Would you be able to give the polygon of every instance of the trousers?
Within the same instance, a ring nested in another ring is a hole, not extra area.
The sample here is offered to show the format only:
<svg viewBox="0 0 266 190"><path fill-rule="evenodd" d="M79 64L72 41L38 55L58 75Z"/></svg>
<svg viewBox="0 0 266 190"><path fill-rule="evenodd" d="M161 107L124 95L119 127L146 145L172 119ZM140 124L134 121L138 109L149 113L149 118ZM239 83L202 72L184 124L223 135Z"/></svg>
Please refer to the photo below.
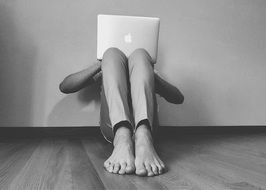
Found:
<svg viewBox="0 0 266 190"><path fill-rule="evenodd" d="M143 121L147 121L147 122L153 134L159 125L158 118L158 107L154 87L154 66L151 60L151 58L147 51L143 49L137 49L131 53L131 55L127 58L123 52L117 48L110 48L105 51L102 60L102 83L101 96L100 119L100 128L104 137L107 141L112 143L114 138L114 128L122 122L126 122L133 132L134 133L139 124Z"/></svg>

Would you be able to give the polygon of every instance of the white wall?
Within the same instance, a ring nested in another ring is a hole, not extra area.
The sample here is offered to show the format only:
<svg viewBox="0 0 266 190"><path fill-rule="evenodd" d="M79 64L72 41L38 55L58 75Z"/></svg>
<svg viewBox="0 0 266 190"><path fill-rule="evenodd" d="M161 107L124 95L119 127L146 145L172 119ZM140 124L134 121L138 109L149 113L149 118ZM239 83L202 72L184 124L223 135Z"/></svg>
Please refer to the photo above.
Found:
<svg viewBox="0 0 266 190"><path fill-rule="evenodd" d="M160 44L157 68L167 79L181 90L185 97L184 105L172 105L157 97L160 105L160 125L188 126L196 125L266 125L266 119L266 24L266 0L170 0L166 1L154 0L137 0L133 1L117 0L52 0L14 0L10 1L0 0L0 126L93 126L98 125L99 113L99 87L92 87L76 94L68 95L61 94L58 89L58 85L65 76L88 66L96 59L96 17L97 13L149 16L161 17Z"/></svg>

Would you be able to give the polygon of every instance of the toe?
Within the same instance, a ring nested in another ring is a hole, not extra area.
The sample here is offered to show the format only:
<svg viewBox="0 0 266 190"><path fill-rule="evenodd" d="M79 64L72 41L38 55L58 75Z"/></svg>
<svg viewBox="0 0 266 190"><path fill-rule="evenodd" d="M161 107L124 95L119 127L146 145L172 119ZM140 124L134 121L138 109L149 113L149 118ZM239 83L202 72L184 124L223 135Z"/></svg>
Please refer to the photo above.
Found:
<svg viewBox="0 0 266 190"><path fill-rule="evenodd" d="M147 176L154 176L154 173L152 171L151 165L149 163L145 164L145 165L147 172Z"/></svg>
<svg viewBox="0 0 266 190"><path fill-rule="evenodd" d="M141 168L136 170L136 175L141 176L146 176L147 174L147 170L145 168Z"/></svg>
<svg viewBox="0 0 266 190"><path fill-rule="evenodd" d="M162 162L160 162L160 166L161 166L164 171L166 168L165 164Z"/></svg>
<svg viewBox="0 0 266 190"><path fill-rule="evenodd" d="M120 168L120 164L119 163L115 163L114 166L113 171L111 172L115 173L119 173L118 172Z"/></svg>
<svg viewBox="0 0 266 190"><path fill-rule="evenodd" d="M142 176L146 176L147 175L147 171L143 164L139 166L136 166L136 173L135 171L136 175Z"/></svg>
<svg viewBox="0 0 266 190"><path fill-rule="evenodd" d="M151 164L151 166L152 170L155 175L158 175L158 169L156 165L155 164Z"/></svg>
<svg viewBox="0 0 266 190"><path fill-rule="evenodd" d="M111 163L108 168L108 170L111 174L113 171L114 165L115 164Z"/></svg>
<svg viewBox="0 0 266 190"><path fill-rule="evenodd" d="M158 164L157 166L158 168L158 173L161 174L163 173L163 169L161 165Z"/></svg>
<svg viewBox="0 0 266 190"><path fill-rule="evenodd" d="M130 174L134 172L135 171L135 167L134 162L127 162L127 165L125 170L127 174Z"/></svg>
<svg viewBox="0 0 266 190"><path fill-rule="evenodd" d="M110 161L108 160L104 162L104 166L106 170L109 166L110 164Z"/></svg>
<svg viewBox="0 0 266 190"><path fill-rule="evenodd" d="M125 170L127 165L125 164L127 163L122 163L120 167L119 174L121 174L122 175L126 173L126 171Z"/></svg>
<svg viewBox="0 0 266 190"><path fill-rule="evenodd" d="M132 165L127 165L126 170L125 170L127 174L130 174L134 172L135 171L135 167Z"/></svg>
<svg viewBox="0 0 266 190"><path fill-rule="evenodd" d="M158 174L159 174L163 173L163 169L162 166L161 166L159 161L157 160L156 159L155 164L157 168Z"/></svg>

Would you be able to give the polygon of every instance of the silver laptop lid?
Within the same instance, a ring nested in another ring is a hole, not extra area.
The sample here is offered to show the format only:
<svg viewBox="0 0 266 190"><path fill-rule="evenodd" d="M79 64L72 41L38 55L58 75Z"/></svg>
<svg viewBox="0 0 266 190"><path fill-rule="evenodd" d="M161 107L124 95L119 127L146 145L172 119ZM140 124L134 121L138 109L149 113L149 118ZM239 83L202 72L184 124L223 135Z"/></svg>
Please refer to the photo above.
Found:
<svg viewBox="0 0 266 190"><path fill-rule="evenodd" d="M149 53L152 58L152 60L155 64L157 57L159 32L160 18L151 17L127 16L117 15L106 15L100 14L98 15L97 32L97 59L101 60L104 53L108 48L113 47L119 48L123 52L128 56L137 48L143 48Z"/></svg>

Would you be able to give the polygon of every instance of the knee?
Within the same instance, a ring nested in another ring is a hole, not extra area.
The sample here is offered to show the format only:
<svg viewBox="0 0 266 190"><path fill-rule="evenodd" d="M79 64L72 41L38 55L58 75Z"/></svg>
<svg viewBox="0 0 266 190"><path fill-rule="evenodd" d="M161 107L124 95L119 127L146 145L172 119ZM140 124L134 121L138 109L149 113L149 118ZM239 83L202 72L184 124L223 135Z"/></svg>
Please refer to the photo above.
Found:
<svg viewBox="0 0 266 190"><path fill-rule="evenodd" d="M152 59L148 52L144 49L143 48L139 48L135 50L134 50L129 57L129 64L148 64L152 65Z"/></svg>
<svg viewBox="0 0 266 190"><path fill-rule="evenodd" d="M117 56L118 55L123 55L123 52L118 48L115 47L111 47L109 48L105 51L103 55L103 59L108 57L108 58Z"/></svg>
<svg viewBox="0 0 266 190"><path fill-rule="evenodd" d="M113 64L125 63L126 61L126 57L124 53L119 49L114 47L110 47L112 48L109 48L104 52L102 62L102 67L111 66L115 65Z"/></svg>

